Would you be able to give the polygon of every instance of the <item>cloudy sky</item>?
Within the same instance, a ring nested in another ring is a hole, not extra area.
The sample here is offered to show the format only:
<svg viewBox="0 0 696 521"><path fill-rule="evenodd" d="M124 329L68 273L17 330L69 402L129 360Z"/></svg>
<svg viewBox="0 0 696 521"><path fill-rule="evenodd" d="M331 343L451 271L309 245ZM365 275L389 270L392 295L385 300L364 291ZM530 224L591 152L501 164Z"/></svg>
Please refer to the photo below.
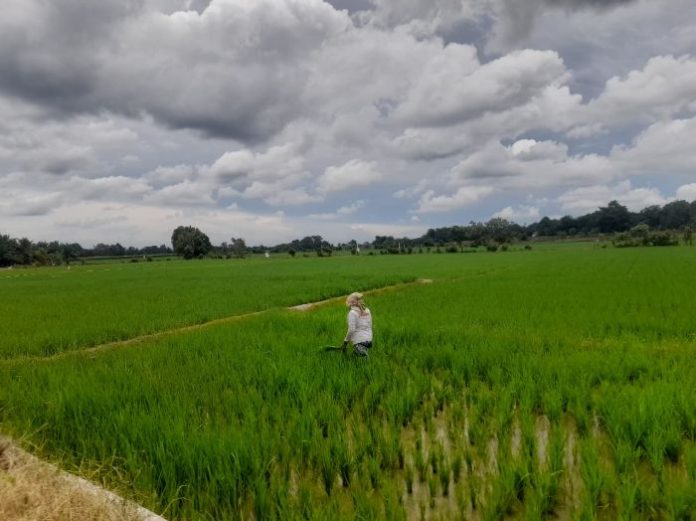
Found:
<svg viewBox="0 0 696 521"><path fill-rule="evenodd" d="M527 223L546 215L583 214L615 198L632 209L696 196L696 5L687 0L3 0L0 21L0 234L83 243L116 242L133 245L168 243L173 229L180 224L198 225L215 243L241 236L250 244L273 243L317 233L332 241L370 240L377 234L417 236L427 229L499 216Z"/></svg>

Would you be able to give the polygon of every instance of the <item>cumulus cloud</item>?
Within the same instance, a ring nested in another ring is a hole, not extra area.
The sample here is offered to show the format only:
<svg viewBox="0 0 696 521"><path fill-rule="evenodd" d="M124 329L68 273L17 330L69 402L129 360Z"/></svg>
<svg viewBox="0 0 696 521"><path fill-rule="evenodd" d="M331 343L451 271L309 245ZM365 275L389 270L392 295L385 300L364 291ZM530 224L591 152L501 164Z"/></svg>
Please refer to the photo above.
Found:
<svg viewBox="0 0 696 521"><path fill-rule="evenodd" d="M658 56L650 59L642 69L632 71L624 77L614 76L608 80L602 93L582 110L577 112L578 124L571 132L575 137L583 137L596 132L600 132L608 127L638 122L649 123L681 114L696 113L696 60L688 56Z"/></svg>
<svg viewBox="0 0 696 521"><path fill-rule="evenodd" d="M377 164L374 162L368 162L356 159L353 159L342 165L328 167L323 174L318 180L318 187L321 192L334 192L343 191L351 188L368 186L381 179L382 175L377 169Z"/></svg>
<svg viewBox="0 0 696 521"><path fill-rule="evenodd" d="M483 186L460 187L456 192L451 195L436 195L434 191L430 190L424 193L420 198L416 213L429 213L448 212L466 207L475 203L494 192L493 187Z"/></svg>
<svg viewBox="0 0 696 521"><path fill-rule="evenodd" d="M490 50L499 52L515 46L525 39L532 30L536 21L548 9L562 9L568 11L587 9L605 10L632 3L638 0L496 0L494 4L494 8L496 23L494 27L494 31L489 43Z"/></svg>
<svg viewBox="0 0 696 521"><path fill-rule="evenodd" d="M197 172L196 168L190 165L182 164L168 167L160 166L145 175L145 178L154 186L159 186L164 187L178 184L195 179L197 176Z"/></svg>
<svg viewBox="0 0 696 521"><path fill-rule="evenodd" d="M508 206L493 214L492 217L497 218L502 218L511 221L524 224L536 221L541 217L540 209L535 206L520 205L516 207Z"/></svg>
<svg viewBox="0 0 696 521"><path fill-rule="evenodd" d="M471 155L453 167L449 175L454 184L468 184L474 182L495 183L502 188L536 188L552 186L574 185L612 178L620 174L607 158L594 154L575 156L568 156L566 144L551 141L519 140L509 146L505 146L499 142L490 142L479 151Z"/></svg>
<svg viewBox="0 0 696 521"><path fill-rule="evenodd" d="M59 205L63 198L61 193L35 194L29 192L17 190L3 191L3 197L0 201L0 215L11 217L39 216L48 214Z"/></svg>
<svg viewBox="0 0 696 521"><path fill-rule="evenodd" d="M342 215L350 215L355 213L365 206L365 201L359 200L348 205L340 207L337 211L337 214Z"/></svg>
<svg viewBox="0 0 696 521"><path fill-rule="evenodd" d="M663 205L669 201L655 188L633 188L630 181L624 181L613 185L596 185L574 189L563 193L558 199L562 209L567 212L576 215L591 212L601 206L605 206L610 200L616 200L632 211L636 211L651 205Z"/></svg>
<svg viewBox="0 0 696 521"><path fill-rule="evenodd" d="M694 166L696 159L696 117L688 119L679 119L654 123L641 132L629 145L616 145L611 152L611 157L615 164L628 174L639 175L653 175L661 172L668 173L680 173L689 174L694 172Z"/></svg>
<svg viewBox="0 0 696 521"><path fill-rule="evenodd" d="M213 0L205 10L165 13L149 8L148 2L126 2L107 0L91 6L69 0L58 0L49 4L35 0L12 0L0 23L0 90L69 114L105 109L134 116L144 111L171 127L197 129L206 133L250 141L264 139L280 130L292 118L298 115L304 105L303 92L309 71L308 56L330 35L344 31L350 23L346 15L319 0L299 0L243 2L232 0Z"/></svg>
<svg viewBox="0 0 696 521"><path fill-rule="evenodd" d="M692 201L696 201L696 183L690 183L692 184L681 185L677 190L676 194L676 198L680 200Z"/></svg>
<svg viewBox="0 0 696 521"><path fill-rule="evenodd" d="M371 24L389 28L398 27L420 37L425 37L448 31L462 22L473 21L483 16L486 12L487 0L432 0L425 2L418 0L371 0L371 6L358 11L357 19L363 24Z"/></svg>
<svg viewBox="0 0 696 521"><path fill-rule="evenodd" d="M540 212L571 211L610 197L636 204L669 199L661 194L682 183L679 194L692 194L691 184L685 184L696 160L696 60L687 0L677 0L661 6L648 2L453 0L414 1L376 0L167 0L105 1L93 6L71 0L7 0L0 23L0 212L9 231L27 229L24 219L81 237L86 211L109 232L135 235L135 215L162 228L189 217L216 228L225 218L241 220L248 230L269 226L268 238L314 226L348 235L346 222L360 216L362 234L386 225L368 219L403 223L421 217L429 226L453 224L450 219L482 219L494 214L524 220ZM508 51L522 41L504 33L523 29L538 20L532 47ZM328 221L277 216L278 208L292 214L322 216ZM616 45L616 40L631 40L632 46ZM597 90L584 90L589 77ZM516 15L516 26L504 26Z"/></svg>
<svg viewBox="0 0 696 521"><path fill-rule="evenodd" d="M286 178L290 176L296 176L303 172L304 161L300 154L302 146L296 143L288 143L271 147L264 151L255 152L248 149L243 149L225 153L213 163L210 169L210 174L222 182L234 185L244 185L252 182Z"/></svg>
<svg viewBox="0 0 696 521"><path fill-rule="evenodd" d="M565 78L566 73L562 60L555 52L526 50L512 53L484 65L479 65L474 47L451 44L444 48L438 59L428 64L406 100L396 111L395 117L417 126L448 126L493 111L499 111L523 104L549 86L561 83Z"/></svg>

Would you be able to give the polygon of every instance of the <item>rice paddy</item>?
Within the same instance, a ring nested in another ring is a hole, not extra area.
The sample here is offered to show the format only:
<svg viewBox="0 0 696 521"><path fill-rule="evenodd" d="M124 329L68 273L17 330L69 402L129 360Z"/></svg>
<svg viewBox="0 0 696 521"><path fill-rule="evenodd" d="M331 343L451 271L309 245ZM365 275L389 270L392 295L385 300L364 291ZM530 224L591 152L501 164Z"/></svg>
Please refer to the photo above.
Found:
<svg viewBox="0 0 696 521"><path fill-rule="evenodd" d="M0 274L3 302L0 372L0 430L65 469L89 476L170 519L694 519L696 515L696 311L696 247L625 250L579 245L499 253L420 255L145 264L76 269L27 271L24 278ZM366 297L375 319L375 342L368 359L319 349L343 340L346 307L334 302L302 313L282 307L418 278L433 278L433 284L411 286ZM85 352L84 347L139 334L257 310L268 311L242 320L158 338L102 352Z"/></svg>

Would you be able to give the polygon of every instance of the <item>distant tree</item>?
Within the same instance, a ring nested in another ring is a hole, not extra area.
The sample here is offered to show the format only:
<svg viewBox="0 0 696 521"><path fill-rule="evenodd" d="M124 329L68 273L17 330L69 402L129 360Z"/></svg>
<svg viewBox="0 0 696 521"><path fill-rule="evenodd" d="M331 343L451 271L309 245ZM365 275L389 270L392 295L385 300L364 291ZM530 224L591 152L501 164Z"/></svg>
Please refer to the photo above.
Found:
<svg viewBox="0 0 696 521"><path fill-rule="evenodd" d="M578 228L577 220L572 217L567 215L560 219L559 226L559 231L564 233L567 235L576 235Z"/></svg>
<svg viewBox="0 0 696 521"><path fill-rule="evenodd" d="M60 251L61 259L64 263L68 264L72 261L76 259L82 254L83 250L81 246L75 242L71 244L62 244L60 247Z"/></svg>
<svg viewBox="0 0 696 521"><path fill-rule="evenodd" d="M536 228L536 233L541 236L553 236L557 234L558 228L558 220L553 220L548 217L543 217L536 225L532 225Z"/></svg>
<svg viewBox="0 0 696 521"><path fill-rule="evenodd" d="M500 244L507 242L511 242L516 236L518 226L503 218L492 218L485 224L486 234L490 239Z"/></svg>
<svg viewBox="0 0 696 521"><path fill-rule="evenodd" d="M677 230L689 224L691 215L690 214L690 205L685 201L679 200L666 204L662 209L660 220L660 228L667 230Z"/></svg>
<svg viewBox="0 0 696 521"><path fill-rule="evenodd" d="M660 225L660 218L662 211L661 207L657 205L653 205L647 207L640 211L637 215L638 224L645 224L652 228L658 228Z"/></svg>
<svg viewBox="0 0 696 521"><path fill-rule="evenodd" d="M631 227L631 215L627 208L619 203L615 200L613 200L605 207L600 207L597 224L600 232L606 233L626 231Z"/></svg>
<svg viewBox="0 0 696 521"><path fill-rule="evenodd" d="M7 235L0 235L0 266L11 266L19 263L17 248L17 241L14 239Z"/></svg>
<svg viewBox="0 0 696 521"><path fill-rule="evenodd" d="M189 226L179 226L173 231L172 238L172 245L175 253L188 259L207 254L213 248L207 235L195 227Z"/></svg>
<svg viewBox="0 0 696 521"><path fill-rule="evenodd" d="M23 238L16 241L16 251L18 263L25 265L30 265L33 261L33 254L34 246L30 240L26 238Z"/></svg>
<svg viewBox="0 0 696 521"><path fill-rule="evenodd" d="M247 248L244 239L240 238L236 238L232 237L229 247L234 256L238 258L244 258L247 252Z"/></svg>

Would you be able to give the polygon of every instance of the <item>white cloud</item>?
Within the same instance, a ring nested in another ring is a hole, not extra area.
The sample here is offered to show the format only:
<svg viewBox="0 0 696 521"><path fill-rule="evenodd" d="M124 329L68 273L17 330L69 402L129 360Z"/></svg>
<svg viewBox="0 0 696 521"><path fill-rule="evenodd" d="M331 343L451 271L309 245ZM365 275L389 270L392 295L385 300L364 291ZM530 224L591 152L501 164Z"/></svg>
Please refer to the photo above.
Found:
<svg viewBox="0 0 696 521"><path fill-rule="evenodd" d="M338 192L357 187L368 186L380 180L382 175L377 169L377 164L374 162L368 162L356 159L353 159L342 165L338 166L331 166L326 169L323 175L319 177L317 185L319 190L325 192Z"/></svg>
<svg viewBox="0 0 696 521"><path fill-rule="evenodd" d="M558 54L552 51L541 51L527 50L515 52L483 65L479 64L474 47L451 44L444 48L437 58L429 63L411 90L406 101L396 110L395 117L416 126L446 126L477 117L488 112L496 112L523 105L550 85L558 85L566 81L566 70Z"/></svg>
<svg viewBox="0 0 696 521"><path fill-rule="evenodd" d="M587 213L597 210L601 206L605 206L610 200L616 200L632 211L638 211L647 206L654 205L663 205L669 202L656 188L633 188L630 181L623 181L615 185L597 185L579 188L566 192L557 198L563 210L576 215Z"/></svg>
<svg viewBox="0 0 696 521"><path fill-rule="evenodd" d="M651 123L680 114L696 113L696 60L688 56L676 57L670 55L652 57L641 70L632 70L623 78L615 76L608 80L602 93L577 113L579 126L570 132L576 137L583 137L593 131L600 131L605 128L636 122Z"/></svg>
<svg viewBox="0 0 696 521"><path fill-rule="evenodd" d="M304 161L300 154L303 146L301 143L290 143L269 147L265 152L255 152L248 149L242 149L226 153L216 160L210 168L210 173L223 182L235 183L264 180L271 180L284 178L290 175L296 175L302 172L304 167Z"/></svg>
<svg viewBox="0 0 696 521"><path fill-rule="evenodd" d="M566 144L549 141L538 141L531 139L523 139L515 142L510 148L513 155L520 160L529 161L545 160L562 161L568 159L568 148Z"/></svg>
<svg viewBox="0 0 696 521"><path fill-rule="evenodd" d="M190 165L181 164L169 167L159 166L154 170L145 175L145 179L154 185L167 186L177 184L195 179L198 174L196 168Z"/></svg>
<svg viewBox="0 0 696 521"><path fill-rule="evenodd" d="M472 186L459 188L453 195L435 195L434 191L430 190L424 193L420 199L416 212L419 213L428 213L447 212L463 208L473 204L493 193L494 188L486 186Z"/></svg>
<svg viewBox="0 0 696 521"><path fill-rule="evenodd" d="M696 200L696 183L690 183L692 184L683 185L678 188L676 194L676 198L680 200L685 200L690 202Z"/></svg>
<svg viewBox="0 0 696 521"><path fill-rule="evenodd" d="M414 185L397 191L393 193L393 197L397 199L412 198L417 196L423 193L427 188L427 180L422 179Z"/></svg>
<svg viewBox="0 0 696 521"><path fill-rule="evenodd" d="M342 215L349 215L353 214L357 212L365 206L365 201L359 200L347 205L342 207L337 210L337 214Z"/></svg>
<svg viewBox="0 0 696 521"><path fill-rule="evenodd" d="M538 207L532 206L521 205L516 207L508 206L499 211L494 213L492 217L504 219L522 224L530 223L536 221L541 217L540 210Z"/></svg>
<svg viewBox="0 0 696 521"><path fill-rule="evenodd" d="M688 119L679 119L671 121L661 121L651 125L639 134L629 146L616 146L612 149L610 157L616 164L628 174L633 175L666 173L682 173L687 174L696 173L696 117Z"/></svg>
<svg viewBox="0 0 696 521"><path fill-rule="evenodd" d="M158 191L147 196L145 199L146 203L177 207L188 206L205 206L210 207L214 202L209 188L203 184L194 182L189 180L184 180L183 182L165 187Z"/></svg>

